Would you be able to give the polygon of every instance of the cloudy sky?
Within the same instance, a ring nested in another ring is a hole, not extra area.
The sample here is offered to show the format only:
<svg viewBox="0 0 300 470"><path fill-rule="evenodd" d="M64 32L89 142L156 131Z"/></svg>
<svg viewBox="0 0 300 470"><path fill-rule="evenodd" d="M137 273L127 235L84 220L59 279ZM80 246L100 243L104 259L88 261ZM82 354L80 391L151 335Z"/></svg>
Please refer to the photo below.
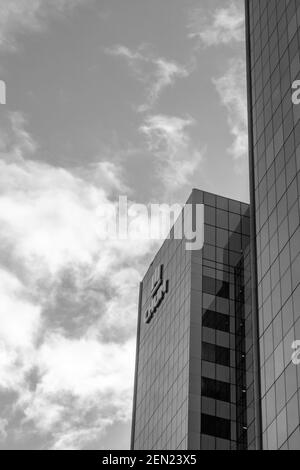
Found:
<svg viewBox="0 0 300 470"><path fill-rule="evenodd" d="M120 195L126 195L130 203L183 203L194 186L248 202L243 0L0 0L0 79L5 81L7 89L6 105L0 104L0 449L125 449L129 447L137 309L138 284L158 246L158 241L104 239L99 228L99 207L117 201Z"/></svg>

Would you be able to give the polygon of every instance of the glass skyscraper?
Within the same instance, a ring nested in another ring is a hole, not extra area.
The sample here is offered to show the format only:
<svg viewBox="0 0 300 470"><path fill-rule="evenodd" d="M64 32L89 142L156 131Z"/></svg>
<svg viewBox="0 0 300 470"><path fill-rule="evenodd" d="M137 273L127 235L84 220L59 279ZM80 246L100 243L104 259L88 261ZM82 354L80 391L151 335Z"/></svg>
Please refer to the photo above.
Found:
<svg viewBox="0 0 300 470"><path fill-rule="evenodd" d="M251 288L249 206L245 204L194 189L187 203L193 205L204 205L204 248L196 251L186 251L186 239L175 240L172 232L159 251L141 283L136 368L134 407L132 433L132 449L194 449L240 449L255 448L255 424L253 374L252 292Z"/></svg>
<svg viewBox="0 0 300 470"><path fill-rule="evenodd" d="M250 206L194 189L188 203L204 205L204 247L197 251L185 251L185 240L166 239L141 283L132 433L132 449L202 449L300 450L300 367L292 362L293 343L300 340L300 104L293 103L293 83L300 78L300 0L245 0L246 22L246 48L249 136Z"/></svg>
<svg viewBox="0 0 300 470"><path fill-rule="evenodd" d="M291 360L293 340L300 340L300 228L299 224L300 158L300 107L292 103L292 83L300 77L300 0L246 0L247 67L250 151L250 172L252 227L252 272L256 294L253 301L255 311L257 338L254 347L258 363L256 378L256 394L261 405L261 444L264 449L300 449L300 366L296 367Z"/></svg>

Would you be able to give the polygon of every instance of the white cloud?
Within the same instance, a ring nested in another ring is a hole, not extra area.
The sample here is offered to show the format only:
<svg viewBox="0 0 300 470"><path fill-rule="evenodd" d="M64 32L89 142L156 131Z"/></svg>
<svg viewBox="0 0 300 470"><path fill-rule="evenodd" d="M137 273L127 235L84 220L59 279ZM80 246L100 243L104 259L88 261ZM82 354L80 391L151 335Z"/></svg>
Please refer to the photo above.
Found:
<svg viewBox="0 0 300 470"><path fill-rule="evenodd" d="M105 395L117 392L121 394L126 392L128 385L128 376L132 376L132 363L129 361L132 359L134 347L133 345L134 341L130 340L123 345L119 345L114 343L107 343L103 344L93 339L88 338L72 339L66 338L60 335L53 334L53 335L46 336L44 344L40 347L38 362L40 371L45 372L39 387L43 389L43 393L56 394L58 390L68 393L83 399L90 397L100 392Z"/></svg>
<svg viewBox="0 0 300 470"><path fill-rule="evenodd" d="M39 326L40 316L40 307L26 299L26 292L17 278L10 273L0 269L1 301L0 312L0 339L5 338L9 346L16 349L30 347L35 338Z"/></svg>
<svg viewBox="0 0 300 470"><path fill-rule="evenodd" d="M170 153L174 153L178 147L185 147L188 143L189 139L185 129L195 123L191 118L184 119L171 116L157 115L147 118L145 124L141 127L141 131L147 136L150 149L155 151L166 148Z"/></svg>
<svg viewBox="0 0 300 470"><path fill-rule="evenodd" d="M5 419L0 419L0 441L1 441L5 440L7 436L6 427L8 423L9 422Z"/></svg>
<svg viewBox="0 0 300 470"><path fill-rule="evenodd" d="M111 424L111 419L106 419L97 425L91 428L83 429L74 429L69 431L65 431L57 434L56 441L51 450L76 450L91 444L91 436L95 437L92 442L94 445L94 449L99 449L99 444L106 428Z"/></svg>
<svg viewBox="0 0 300 470"><path fill-rule="evenodd" d="M44 27L46 18L49 14L52 15L59 14L64 11L73 8L85 0L0 0L0 48L3 48L12 50L16 48L16 36L23 32L30 31L39 31Z"/></svg>
<svg viewBox="0 0 300 470"><path fill-rule="evenodd" d="M28 392L21 395L17 406L22 408L25 415L22 425L32 423L37 431L44 434L50 433L52 437L49 447L55 449L80 449L87 445L94 444L98 449L101 445L101 438L107 426L114 422L129 421L131 413L131 404L133 381L133 365L135 346L132 339L121 345L112 343L102 344L98 341L85 338L75 340L54 334L48 336L39 350L39 354L36 362L41 376L38 384L34 392Z"/></svg>
<svg viewBox="0 0 300 470"><path fill-rule="evenodd" d="M174 62L166 61L168 60L161 58L153 59L153 63L156 68L155 74L155 79L153 84L149 88L149 94L147 104L140 106L139 110L142 112L146 111L152 108L155 103L160 95L163 89L174 84L176 78L186 78L189 74L188 70Z"/></svg>
<svg viewBox="0 0 300 470"><path fill-rule="evenodd" d="M228 69L222 77L213 80L221 100L222 104L226 107L228 115L228 122L232 136L234 137L234 141L229 150L233 157L236 163L236 168L240 171L244 165L247 159L248 147L247 105L246 82L246 74L245 61L242 59L232 59Z"/></svg>
<svg viewBox="0 0 300 470"><path fill-rule="evenodd" d="M100 162L95 175L95 166L90 171L77 169L73 172L31 159L38 152L38 147L25 129L25 122L20 115L12 115L10 132L2 126L0 169L0 392L4 390L18 395L5 418L12 422L20 412L24 417L18 424L18 438L24 440L26 435L37 432L44 437L45 445L52 448L80 448L100 445L100 441L94 442L95 434L99 440L108 425L130 419L134 360L134 337L136 326L138 283L143 273L145 257L151 256L158 242L143 238L136 240L103 239L99 228L98 211L101 205L111 203L111 197L118 191L122 194L125 186L120 179L122 173L110 162ZM7 439L12 439L9 430Z"/></svg>
<svg viewBox="0 0 300 470"><path fill-rule="evenodd" d="M202 8L194 9L190 14L189 31L190 29L189 37L193 39L197 39L201 45L207 46L214 46L222 44L229 44L244 41L244 17L243 2L234 2L232 1L225 6L223 6L218 8L209 14Z"/></svg>
<svg viewBox="0 0 300 470"><path fill-rule="evenodd" d="M135 51L132 50L125 46L121 45L117 45L113 47L105 50L109 54L118 56L122 56L129 60L130 61L132 61L132 65L134 65L135 61L143 61L144 59L143 55L139 50Z"/></svg>
<svg viewBox="0 0 300 470"><path fill-rule="evenodd" d="M0 219L2 227L6 226L6 235L13 240L17 239L16 254L26 260L27 263L38 263L42 269L44 265L53 274L69 262L86 263L90 262L98 247L95 235L97 228L97 220L92 218L93 213L96 209L97 201L93 199L93 190L87 193L83 183L75 178L66 171L35 162L25 161L11 165L0 161L1 173L1 187L2 196L0 200ZM97 195L100 201L106 201L100 190ZM80 198L85 198L83 204L80 203Z"/></svg>
<svg viewBox="0 0 300 470"><path fill-rule="evenodd" d="M192 139L188 130L196 123L190 118L180 118L172 116L160 115L155 115L147 118L139 130L146 136L149 150L158 161L158 173L164 184L167 191L173 191L187 184L190 184L190 180L203 158L203 152L194 147Z"/></svg>
<svg viewBox="0 0 300 470"><path fill-rule="evenodd" d="M0 105L5 105L6 103L6 83L2 80L0 80Z"/></svg>
<svg viewBox="0 0 300 470"><path fill-rule="evenodd" d="M106 50L108 54L124 57L128 62L136 77L138 79L144 82L147 87L147 98L146 102L138 107L138 112L145 112L150 110L156 103L163 90L167 87L173 85L178 78L186 78L190 73L189 67L182 66L176 62L168 60L162 57L156 57L150 52L146 50L145 46L141 46L138 50L134 51L124 46L120 45Z"/></svg>
<svg viewBox="0 0 300 470"><path fill-rule="evenodd" d="M35 304L34 300L15 275L0 267L0 361L1 365L0 372L0 389L8 390L10 389L19 390L27 373L33 365L34 343L37 337L39 329L41 316L41 309L39 305ZM5 249L4 245L1 250Z"/></svg>

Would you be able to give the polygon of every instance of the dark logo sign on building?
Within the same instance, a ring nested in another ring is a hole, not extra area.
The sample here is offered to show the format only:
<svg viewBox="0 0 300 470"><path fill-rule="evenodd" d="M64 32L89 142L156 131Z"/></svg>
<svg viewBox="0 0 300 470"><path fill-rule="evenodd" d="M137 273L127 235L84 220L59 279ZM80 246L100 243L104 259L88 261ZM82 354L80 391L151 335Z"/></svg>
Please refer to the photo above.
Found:
<svg viewBox="0 0 300 470"><path fill-rule="evenodd" d="M150 304L147 309L145 315L145 323L150 323L155 313L161 304L164 298L168 291L168 280L163 280L163 265L161 265L156 268L151 281L151 297Z"/></svg>

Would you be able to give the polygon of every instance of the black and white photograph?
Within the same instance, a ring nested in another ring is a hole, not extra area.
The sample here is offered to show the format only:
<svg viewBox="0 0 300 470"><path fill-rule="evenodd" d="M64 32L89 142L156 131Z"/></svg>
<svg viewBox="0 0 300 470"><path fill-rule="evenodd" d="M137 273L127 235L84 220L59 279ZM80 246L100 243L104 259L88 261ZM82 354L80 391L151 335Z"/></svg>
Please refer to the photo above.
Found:
<svg viewBox="0 0 300 470"><path fill-rule="evenodd" d="M0 0L0 451L95 451L76 461L97 466L120 465L127 468L149 465L201 465L201 451L252 451L300 450L300 0Z"/></svg>

